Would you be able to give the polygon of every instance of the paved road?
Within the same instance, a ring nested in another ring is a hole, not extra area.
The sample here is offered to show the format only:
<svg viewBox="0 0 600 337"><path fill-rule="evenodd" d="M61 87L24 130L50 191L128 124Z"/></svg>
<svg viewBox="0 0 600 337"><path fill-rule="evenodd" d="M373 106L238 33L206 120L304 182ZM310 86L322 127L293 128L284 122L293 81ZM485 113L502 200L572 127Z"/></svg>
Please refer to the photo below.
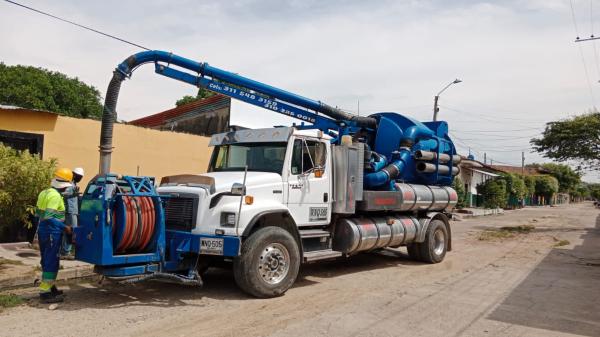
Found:
<svg viewBox="0 0 600 337"><path fill-rule="evenodd" d="M587 203L572 206L518 210L499 216L470 219L453 223L454 249L441 264L429 265L411 262L403 251L386 251L382 253L360 255L349 260L332 262L305 267L296 285L282 297L268 300L251 299L236 289L231 272L222 270L211 270L205 279L206 285L200 290L173 285L149 283L131 287L82 284L69 288L67 302L53 312L31 300L29 304L0 313L0 336L304 336L593 336L600 336L600 212ZM480 240L482 231L503 226L515 226L531 224L537 228L531 233L504 239ZM25 289L22 295L35 297L35 289ZM569 245L554 247L560 240L569 240Z"/></svg>

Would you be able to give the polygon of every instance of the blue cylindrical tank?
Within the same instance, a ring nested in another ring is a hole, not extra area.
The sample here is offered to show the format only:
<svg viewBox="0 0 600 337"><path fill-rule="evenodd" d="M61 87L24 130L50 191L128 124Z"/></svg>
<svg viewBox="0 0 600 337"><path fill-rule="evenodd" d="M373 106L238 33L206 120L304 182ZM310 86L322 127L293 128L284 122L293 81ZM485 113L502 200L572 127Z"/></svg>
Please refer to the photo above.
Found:
<svg viewBox="0 0 600 337"><path fill-rule="evenodd" d="M379 190L393 190L395 181L418 184L448 186L452 184L453 176L458 171L452 167L458 160L447 160L447 158L454 159L458 156L454 145L448 134L448 126L446 122L440 121L423 123L398 113L384 112L369 116L377 119L378 123L371 146L374 152L388 159L388 165L381 167L380 157L374 156L369 160L377 161L370 166L377 168L372 172L366 173L364 179L365 188ZM422 151L432 154L429 159L425 158L415 159L415 151ZM432 165L420 165L418 170L416 165L419 160Z"/></svg>

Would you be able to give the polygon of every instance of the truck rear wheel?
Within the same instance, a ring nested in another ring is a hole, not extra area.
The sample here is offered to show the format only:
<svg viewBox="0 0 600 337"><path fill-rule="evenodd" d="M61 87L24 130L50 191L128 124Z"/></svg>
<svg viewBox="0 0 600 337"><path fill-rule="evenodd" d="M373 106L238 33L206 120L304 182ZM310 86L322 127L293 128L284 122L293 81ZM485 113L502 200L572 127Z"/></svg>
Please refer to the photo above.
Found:
<svg viewBox="0 0 600 337"><path fill-rule="evenodd" d="M292 286L298 274L300 263L300 252L295 240L289 232L279 227L264 227L254 233L243 243L240 256L235 257L233 269L236 282L242 290L256 297L265 298L280 296Z"/></svg>
<svg viewBox="0 0 600 337"><path fill-rule="evenodd" d="M446 225L442 220L431 220L426 233L424 242L418 244L417 248L419 252L419 256L421 261L429 263L437 263L442 262L446 254L447 250L449 237L448 236L448 231Z"/></svg>
<svg viewBox="0 0 600 337"><path fill-rule="evenodd" d="M416 243L412 243L407 246L407 250L410 258L417 261L421 261L420 250L419 245L421 244Z"/></svg>

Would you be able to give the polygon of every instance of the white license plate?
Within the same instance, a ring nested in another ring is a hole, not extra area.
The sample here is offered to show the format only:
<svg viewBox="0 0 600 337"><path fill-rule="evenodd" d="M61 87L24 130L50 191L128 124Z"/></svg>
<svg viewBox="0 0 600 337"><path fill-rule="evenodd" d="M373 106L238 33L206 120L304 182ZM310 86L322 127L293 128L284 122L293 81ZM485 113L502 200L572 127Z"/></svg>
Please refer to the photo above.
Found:
<svg viewBox="0 0 600 337"><path fill-rule="evenodd" d="M201 238L200 245L200 253L214 255L223 255L224 240L222 239L208 238Z"/></svg>

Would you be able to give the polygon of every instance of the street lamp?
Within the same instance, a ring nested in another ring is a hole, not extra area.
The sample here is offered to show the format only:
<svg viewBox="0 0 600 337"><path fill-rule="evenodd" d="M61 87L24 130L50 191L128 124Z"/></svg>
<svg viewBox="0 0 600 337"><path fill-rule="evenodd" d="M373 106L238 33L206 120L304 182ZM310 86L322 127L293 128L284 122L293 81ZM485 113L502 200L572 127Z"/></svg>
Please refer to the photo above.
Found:
<svg viewBox="0 0 600 337"><path fill-rule="evenodd" d="M454 84L457 84L462 82L463 81L459 79L455 79L455 80L451 82L447 85L435 96L434 101L434 106L433 113L434 111L433 117L433 121L437 121L437 114L439 110L438 103L439 97L441 94L443 92L449 87Z"/></svg>

